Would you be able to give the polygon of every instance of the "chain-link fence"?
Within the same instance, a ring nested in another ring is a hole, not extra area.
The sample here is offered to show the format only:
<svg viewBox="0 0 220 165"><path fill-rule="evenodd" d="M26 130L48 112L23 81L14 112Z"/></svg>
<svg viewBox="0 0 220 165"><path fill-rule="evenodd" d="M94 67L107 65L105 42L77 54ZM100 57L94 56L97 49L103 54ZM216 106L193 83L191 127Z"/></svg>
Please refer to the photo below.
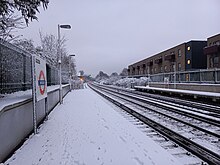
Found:
<svg viewBox="0 0 220 165"><path fill-rule="evenodd" d="M214 68L216 69L208 69L191 71L177 72L163 73L151 75L149 75L151 83L152 82L157 82L176 83L205 83L216 84L220 84L220 69ZM148 77L148 75L136 75L134 76L128 76L131 77Z"/></svg>
<svg viewBox="0 0 220 165"><path fill-rule="evenodd" d="M55 85L59 84L59 72L57 68L50 67L49 65L46 65L47 77L47 86Z"/></svg>
<svg viewBox="0 0 220 165"><path fill-rule="evenodd" d="M21 90L25 90L31 88L31 54L1 39L0 40L0 92L1 94L5 93L9 93Z"/></svg>
<svg viewBox="0 0 220 165"><path fill-rule="evenodd" d="M20 48L1 39L0 40L0 94L10 93L18 91L23 91L31 88L32 87L31 66L31 54L21 49ZM57 68L53 68L48 65L47 66L47 86L59 84L59 79L58 72Z"/></svg>

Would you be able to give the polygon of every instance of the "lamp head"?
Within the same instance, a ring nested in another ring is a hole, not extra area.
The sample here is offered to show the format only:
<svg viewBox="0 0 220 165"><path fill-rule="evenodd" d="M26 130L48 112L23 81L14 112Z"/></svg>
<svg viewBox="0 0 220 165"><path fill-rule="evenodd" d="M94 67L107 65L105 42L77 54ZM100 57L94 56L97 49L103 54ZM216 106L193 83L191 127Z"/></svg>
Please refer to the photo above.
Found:
<svg viewBox="0 0 220 165"><path fill-rule="evenodd" d="M60 28L71 29L71 25L60 25L59 24Z"/></svg>

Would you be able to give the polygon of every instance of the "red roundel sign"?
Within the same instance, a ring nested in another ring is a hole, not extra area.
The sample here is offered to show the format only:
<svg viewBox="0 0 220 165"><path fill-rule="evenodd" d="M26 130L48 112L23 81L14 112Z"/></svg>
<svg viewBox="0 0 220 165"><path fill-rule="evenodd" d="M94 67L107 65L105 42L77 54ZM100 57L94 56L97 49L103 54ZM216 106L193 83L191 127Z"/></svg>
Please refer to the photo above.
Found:
<svg viewBox="0 0 220 165"><path fill-rule="evenodd" d="M46 88L46 81L45 76L43 71L41 69L38 80L38 85L40 90L40 94L43 95L44 95Z"/></svg>

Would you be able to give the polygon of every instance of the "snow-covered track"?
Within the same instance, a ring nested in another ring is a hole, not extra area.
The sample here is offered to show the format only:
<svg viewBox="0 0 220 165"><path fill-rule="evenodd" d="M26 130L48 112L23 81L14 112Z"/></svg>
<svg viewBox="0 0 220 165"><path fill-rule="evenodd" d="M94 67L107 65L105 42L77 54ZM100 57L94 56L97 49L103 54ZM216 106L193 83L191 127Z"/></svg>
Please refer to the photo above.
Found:
<svg viewBox="0 0 220 165"><path fill-rule="evenodd" d="M200 109L206 111L210 113L210 115L216 116L220 116L220 104L216 105L208 104L196 101L183 99L171 97L166 96L162 95L155 94L149 93L133 90L126 89L118 87L104 85L100 85L103 87L107 87L109 89L121 91L128 93L138 94L136 95L147 97L151 99L155 99L160 102L166 102L166 104L172 104L170 105L176 104L177 106L179 105L187 107L195 108L196 109Z"/></svg>
<svg viewBox="0 0 220 165"><path fill-rule="evenodd" d="M111 91L115 93L118 92L122 95L141 101L153 106L155 106L170 111L199 120L210 124L213 125L220 127L220 107L207 104L203 104L195 102L178 99L174 98L155 95L149 94L151 95L149 95L145 93L128 90L119 88L109 87L101 85L100 88L105 89L109 91Z"/></svg>
<svg viewBox="0 0 220 165"><path fill-rule="evenodd" d="M165 118L170 118L168 119L182 124L185 128L178 131L174 130L166 125L166 124L159 122L155 119L146 115L146 112L141 111L134 108L135 106L138 107L142 107L142 109L149 109L153 110L153 108L146 107L146 105L142 104L140 100L136 101L141 98L139 98L131 99L132 95L128 95L126 99L124 94L118 94L122 92L117 93L116 95L116 91L107 91L107 89L101 89L96 85L94 90L109 100L140 120L173 141L187 150L191 152L206 162L210 164L220 164L220 157L218 148L213 150L208 147L204 146L200 143L199 142L198 144L196 140L194 140L195 136L190 138L184 135L188 133L183 131L186 127L193 128L195 132L199 131L204 133L204 136L213 136L216 141L216 145L219 145L219 133L214 132L216 131L211 131L198 126L194 123L189 123L183 120L176 117L168 116L171 114L159 113L161 112L155 110L153 113L158 113L160 117ZM218 123L220 121L212 119L213 123L217 122ZM218 124L213 127L217 127L219 130L219 126ZM158 108L162 109L161 103L159 103L161 107ZM133 108L132 106L128 105L133 104ZM119 100L124 100L124 103L123 101ZM170 109L172 109L171 106ZM156 107L156 102L155 105ZM180 114L183 115L185 114Z"/></svg>

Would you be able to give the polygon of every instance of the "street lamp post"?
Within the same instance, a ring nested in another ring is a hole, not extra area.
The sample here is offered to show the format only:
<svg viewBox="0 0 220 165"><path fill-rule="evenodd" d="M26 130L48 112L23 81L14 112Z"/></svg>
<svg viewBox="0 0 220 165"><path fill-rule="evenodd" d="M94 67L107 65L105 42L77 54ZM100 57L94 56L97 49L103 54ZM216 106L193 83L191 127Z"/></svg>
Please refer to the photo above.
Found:
<svg viewBox="0 0 220 165"><path fill-rule="evenodd" d="M59 96L60 104L64 103L63 102L62 97L62 84L61 69L61 59L60 44L60 28L69 29L71 29L71 26L69 25L59 25L58 23L58 54L59 58L58 62L59 66L59 81L60 79L59 83L59 87L60 85L59 90Z"/></svg>
<svg viewBox="0 0 220 165"><path fill-rule="evenodd" d="M74 57L76 55L72 54L74 55L69 55L69 79L70 91L70 93L72 89L71 78L71 57Z"/></svg>

